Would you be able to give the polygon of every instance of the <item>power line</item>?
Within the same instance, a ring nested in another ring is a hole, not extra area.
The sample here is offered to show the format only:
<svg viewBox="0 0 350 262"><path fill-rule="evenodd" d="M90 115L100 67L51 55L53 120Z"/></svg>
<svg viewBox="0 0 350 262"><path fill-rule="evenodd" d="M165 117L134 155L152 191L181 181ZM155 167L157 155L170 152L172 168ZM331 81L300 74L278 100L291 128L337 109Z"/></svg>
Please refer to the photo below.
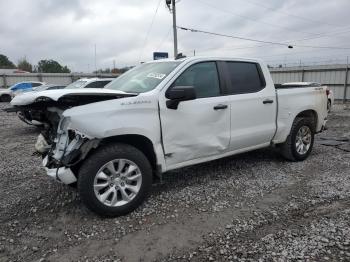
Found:
<svg viewBox="0 0 350 262"><path fill-rule="evenodd" d="M333 24L325 23L324 21L320 21L312 19L297 15L286 12L280 10L276 10L275 8L264 5L250 0L244 0L244 2L247 2L253 5L255 5L263 8L267 10L270 10L276 13L280 13L288 16L293 17L306 21L319 24L323 24L331 26L341 27L343 26Z"/></svg>
<svg viewBox="0 0 350 262"><path fill-rule="evenodd" d="M167 32L167 33L162 39L157 48L158 51L162 46L169 36L172 28L172 25Z"/></svg>
<svg viewBox="0 0 350 262"><path fill-rule="evenodd" d="M322 33L318 34L318 36L307 38L298 39L294 40L291 40L281 41L286 43L291 42L295 42L311 40L319 38L328 37L349 32L349 30L345 31L344 31L332 33L331 34L327 33ZM226 48L222 48L222 50L233 50L248 49L261 47L265 47L271 44L263 44L263 45L245 46L238 46ZM209 50L218 49L218 47L213 48L199 49L200 52Z"/></svg>
<svg viewBox="0 0 350 262"><path fill-rule="evenodd" d="M160 4L162 0L159 0L155 11L153 16L152 19L151 23L149 27L145 38L143 44L139 57L139 61L141 61L141 60L143 53L145 47L148 40L149 35L153 26L155 18L157 14Z"/></svg>
<svg viewBox="0 0 350 262"><path fill-rule="evenodd" d="M200 0L196 0L196 2L199 2L214 9L218 10L222 12L230 14L234 16L240 17L244 19L252 21L256 23L269 25L270 26L283 29L285 30L297 32L310 35L317 35L317 33L304 32L304 31L297 30L282 26L277 25L275 24L269 23L259 20L256 19L252 17L246 16L232 12L232 11L219 8L216 6Z"/></svg>
<svg viewBox="0 0 350 262"><path fill-rule="evenodd" d="M238 36L229 35L217 33L206 31L190 28L182 27L178 26L179 29L196 33L201 33L213 35L225 37L237 39L249 41L264 43L271 44L279 45L284 46L288 46L288 44L284 43L275 42L260 40L249 38L242 37Z"/></svg>
<svg viewBox="0 0 350 262"><path fill-rule="evenodd" d="M350 49L350 47L343 47L325 46L321 46L301 45L297 45L289 44L284 42L280 42L268 41L250 38L238 36L224 34L206 31L190 28L182 27L178 26L179 29L192 32L195 33L202 33L212 35L225 37L230 38L243 40L262 43L276 45L285 46L289 48L298 47L312 48L331 49Z"/></svg>
<svg viewBox="0 0 350 262"><path fill-rule="evenodd" d="M345 30L347 31L341 31L333 33L322 33L318 34L318 36L311 37L307 38L305 38L294 40L295 42L298 41L302 41L311 40L319 38L327 37L341 34L350 32L350 30Z"/></svg>

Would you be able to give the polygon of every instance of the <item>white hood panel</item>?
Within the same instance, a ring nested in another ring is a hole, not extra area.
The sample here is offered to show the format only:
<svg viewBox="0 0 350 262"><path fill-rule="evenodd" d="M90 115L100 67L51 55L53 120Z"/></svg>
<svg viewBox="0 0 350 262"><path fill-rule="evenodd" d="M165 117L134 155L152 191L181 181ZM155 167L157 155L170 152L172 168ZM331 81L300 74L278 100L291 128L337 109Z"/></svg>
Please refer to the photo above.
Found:
<svg viewBox="0 0 350 262"><path fill-rule="evenodd" d="M56 101L62 97L66 95L82 95L86 94L87 95L91 94L89 95L97 94L95 95L104 94L112 94L110 95L117 94L115 95L122 94L126 94L125 92L121 91L113 90L109 89L89 88L86 89L66 89L50 90L35 92L35 91L24 93L14 97L11 102L12 107L13 106L22 106L29 105L34 102L39 97L46 97Z"/></svg>

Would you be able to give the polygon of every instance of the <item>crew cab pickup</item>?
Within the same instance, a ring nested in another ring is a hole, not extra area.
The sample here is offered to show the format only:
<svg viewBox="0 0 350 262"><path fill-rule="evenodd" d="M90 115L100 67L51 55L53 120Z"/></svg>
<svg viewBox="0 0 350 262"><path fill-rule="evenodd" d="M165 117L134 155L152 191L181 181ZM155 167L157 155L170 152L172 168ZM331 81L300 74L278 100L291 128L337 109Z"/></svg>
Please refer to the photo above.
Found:
<svg viewBox="0 0 350 262"><path fill-rule="evenodd" d="M283 87L276 89L267 67L262 61L254 59L239 59L207 57L194 57L175 60L159 60L142 64L125 73L110 83L103 89L66 89L26 93L14 98L8 111L16 111L29 110L32 118L45 124L35 146L36 150L43 155L43 164L49 176L65 184L72 184L76 183L82 200L92 211L104 216L118 216L130 212L140 205L147 195L153 180L167 171L269 146L278 148L284 157L292 161L300 161L306 159L311 152L315 134L322 131L327 117L327 99L325 87Z"/></svg>

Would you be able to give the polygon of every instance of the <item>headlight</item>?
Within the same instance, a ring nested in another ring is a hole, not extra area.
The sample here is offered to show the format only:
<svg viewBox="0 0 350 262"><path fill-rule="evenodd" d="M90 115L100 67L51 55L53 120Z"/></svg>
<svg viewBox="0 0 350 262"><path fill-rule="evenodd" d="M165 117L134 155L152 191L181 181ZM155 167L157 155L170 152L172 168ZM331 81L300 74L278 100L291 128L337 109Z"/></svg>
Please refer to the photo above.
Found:
<svg viewBox="0 0 350 262"><path fill-rule="evenodd" d="M61 121L59 125L59 129L62 130L67 130L68 127L70 123L70 117L64 117Z"/></svg>

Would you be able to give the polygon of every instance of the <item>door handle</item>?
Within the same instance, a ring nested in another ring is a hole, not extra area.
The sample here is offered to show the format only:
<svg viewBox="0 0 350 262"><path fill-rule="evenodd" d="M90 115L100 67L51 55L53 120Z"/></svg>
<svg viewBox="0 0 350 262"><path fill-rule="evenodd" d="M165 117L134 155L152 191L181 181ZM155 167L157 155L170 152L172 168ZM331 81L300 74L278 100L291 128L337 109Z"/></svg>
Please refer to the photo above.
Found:
<svg viewBox="0 0 350 262"><path fill-rule="evenodd" d="M227 109L228 107L228 106L223 104L218 104L220 105L213 106L215 107L212 109L217 110Z"/></svg>
<svg viewBox="0 0 350 262"><path fill-rule="evenodd" d="M267 99L263 101L263 104L272 104L274 101L270 99Z"/></svg>

